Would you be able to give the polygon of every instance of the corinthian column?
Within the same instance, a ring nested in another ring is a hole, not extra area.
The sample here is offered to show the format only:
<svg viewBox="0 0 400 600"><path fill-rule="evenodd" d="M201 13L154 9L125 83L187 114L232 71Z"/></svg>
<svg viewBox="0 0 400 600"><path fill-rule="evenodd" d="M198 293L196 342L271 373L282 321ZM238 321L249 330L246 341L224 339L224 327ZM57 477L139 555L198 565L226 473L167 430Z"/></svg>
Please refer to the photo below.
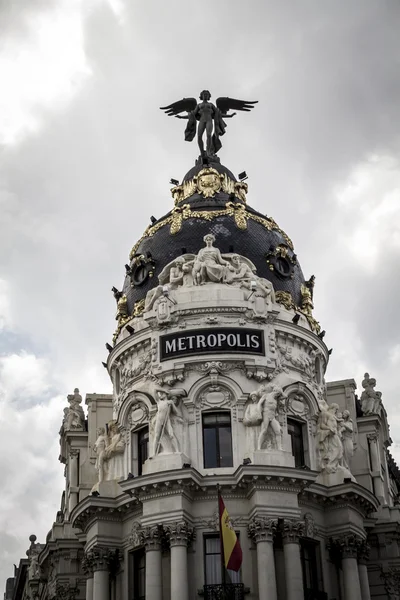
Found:
<svg viewBox="0 0 400 600"><path fill-rule="evenodd" d="M284 553L285 569L285 573L287 596L287 600L304 600L303 579L300 554L299 539L304 533L304 522L284 519L283 538Z"/></svg>
<svg viewBox="0 0 400 600"><path fill-rule="evenodd" d="M275 566L273 543L274 534L277 526L277 520L264 518L254 518L249 525L248 532L249 536L253 539L257 547L258 588L258 596L259 600L277 600L277 592Z"/></svg>
<svg viewBox="0 0 400 600"><path fill-rule="evenodd" d="M162 600L162 574L161 551L161 535L162 531L158 525L150 527L145 527L141 533L143 542L145 546L146 556L145 585L146 589L146 600Z"/></svg>
<svg viewBox="0 0 400 600"><path fill-rule="evenodd" d="M361 596L363 600L371 600L370 591L369 581L368 576L367 565L369 557L370 547L364 540L360 546L358 554L358 568L360 583L361 592Z"/></svg>
<svg viewBox="0 0 400 600"><path fill-rule="evenodd" d="M92 560L93 568L93 600L110 600L109 589L109 548L97 547L92 551L90 553L90 559Z"/></svg>
<svg viewBox="0 0 400 600"><path fill-rule="evenodd" d="M187 548L193 537L193 529L189 527L186 521L182 521L169 524L164 528L170 543L171 565L171 598L175 598L181 600L188 600L189 596L188 581L187 554Z"/></svg>
<svg viewBox="0 0 400 600"><path fill-rule="evenodd" d="M357 561L358 550L359 550L362 540L354 535L349 535L347 536L342 536L338 541L341 549L342 557L342 561L343 581L345 597L344 600L364 600L364 598L361 594L360 582Z"/></svg>
<svg viewBox="0 0 400 600"><path fill-rule="evenodd" d="M93 600L93 578L94 574L93 571L94 565L94 561L93 556L91 552L87 552L82 560L82 568L87 578L86 581L86 600Z"/></svg>

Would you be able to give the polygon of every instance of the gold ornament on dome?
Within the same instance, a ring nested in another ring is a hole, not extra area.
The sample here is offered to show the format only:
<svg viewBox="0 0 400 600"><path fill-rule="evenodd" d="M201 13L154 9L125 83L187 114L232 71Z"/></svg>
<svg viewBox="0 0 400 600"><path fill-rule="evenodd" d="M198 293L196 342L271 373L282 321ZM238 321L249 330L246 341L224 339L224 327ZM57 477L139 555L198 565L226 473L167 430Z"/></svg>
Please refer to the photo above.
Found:
<svg viewBox="0 0 400 600"><path fill-rule="evenodd" d="M248 191L248 183L235 181L228 177L226 173L222 174L212 167L208 167L203 169L189 181L185 181L181 184L171 188L171 192L175 206L186 200L194 194L198 193L202 195L206 198L211 198L221 191L229 195L233 194L244 203L246 203L246 195Z"/></svg>
<svg viewBox="0 0 400 600"><path fill-rule="evenodd" d="M136 317L140 316L144 311L145 305L145 299L142 299L134 303L134 305L133 316Z"/></svg>
<svg viewBox="0 0 400 600"><path fill-rule="evenodd" d="M210 198L214 197L216 193L220 191L222 187L222 182L223 176L215 168L208 167L201 170L193 179L196 186L198 192L206 198Z"/></svg>
<svg viewBox="0 0 400 600"><path fill-rule="evenodd" d="M302 285L302 304L300 308L295 304L290 292L282 291L276 291L275 294L276 302L284 306L288 310L293 310L303 315L307 320L312 331L318 334L321 330L319 322L314 318L311 312L310 306L307 299L307 303L304 302L303 289L304 288L308 289L307 286Z"/></svg>
<svg viewBox="0 0 400 600"><path fill-rule="evenodd" d="M134 257L141 243L147 238L153 237L162 227L173 224L173 234L178 233L182 226L183 221L190 218L196 218L205 220L210 222L215 219L222 216L230 216L235 218L235 222L239 228L238 224L240 221L240 228L244 228L244 220L252 220L260 224L269 231L273 230L281 234L290 248L293 250L293 243L284 231L280 229L274 220L270 217L262 217L246 210L244 206L234 203L228 202L225 209L207 211L197 210L192 210L188 204L181 207L176 207L171 215L153 225L148 227L142 236L133 247L130 253L130 261ZM178 212L178 208L183 210ZM232 205L236 207L232 209Z"/></svg>

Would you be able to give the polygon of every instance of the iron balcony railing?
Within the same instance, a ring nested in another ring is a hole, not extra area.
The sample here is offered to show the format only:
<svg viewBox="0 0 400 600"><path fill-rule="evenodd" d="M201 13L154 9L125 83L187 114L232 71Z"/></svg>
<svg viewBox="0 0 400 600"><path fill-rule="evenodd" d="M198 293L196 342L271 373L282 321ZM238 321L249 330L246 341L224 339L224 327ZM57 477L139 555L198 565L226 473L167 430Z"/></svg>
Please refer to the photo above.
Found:
<svg viewBox="0 0 400 600"><path fill-rule="evenodd" d="M243 583L237 583L233 584L222 584L204 585L204 600L244 600L245 596L245 591Z"/></svg>

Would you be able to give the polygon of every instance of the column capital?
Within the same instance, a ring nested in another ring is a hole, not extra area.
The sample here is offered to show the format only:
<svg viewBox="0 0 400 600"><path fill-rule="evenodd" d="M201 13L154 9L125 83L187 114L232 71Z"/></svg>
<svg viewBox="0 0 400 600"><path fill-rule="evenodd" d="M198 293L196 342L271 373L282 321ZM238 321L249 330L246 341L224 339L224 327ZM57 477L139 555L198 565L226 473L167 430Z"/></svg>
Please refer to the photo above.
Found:
<svg viewBox="0 0 400 600"><path fill-rule="evenodd" d="M94 558L92 553L90 552L86 552L81 562L82 566L82 569L85 575L89 578L93 577L94 565Z"/></svg>
<svg viewBox="0 0 400 600"><path fill-rule="evenodd" d="M374 442L377 442L379 437L378 431L375 431L366 435L367 439Z"/></svg>
<svg viewBox="0 0 400 600"><path fill-rule="evenodd" d="M283 544L298 543L300 537L304 536L305 529L305 525L304 521L300 520L285 519L284 521L282 534Z"/></svg>
<svg viewBox="0 0 400 600"><path fill-rule="evenodd" d="M98 546L86 553L85 557L87 561L87 565L94 571L98 571L102 570L107 571L114 573L119 569L120 562L121 557L118 549Z"/></svg>
<svg viewBox="0 0 400 600"><path fill-rule="evenodd" d="M185 520L169 523L164 526L164 531L169 541L171 547L183 545L188 546L191 542L195 534L194 530Z"/></svg>
<svg viewBox="0 0 400 600"><path fill-rule="evenodd" d="M75 458L79 456L80 452L80 450L76 448L70 448L69 453L69 455L71 458Z"/></svg>
<svg viewBox="0 0 400 600"><path fill-rule="evenodd" d="M359 564L364 564L365 566L368 562L370 553L370 545L364 540L362 540L358 549L358 560Z"/></svg>
<svg viewBox="0 0 400 600"><path fill-rule="evenodd" d="M161 548L163 533L162 526L158 525L152 526L147 526L143 528L140 532L142 542L145 547L146 552L153 550L160 550Z"/></svg>
<svg viewBox="0 0 400 600"><path fill-rule="evenodd" d="M277 519L268 518L262 517L256 517L251 520L248 526L248 535L256 544L263 541L273 542L274 537L277 527L278 522Z"/></svg>
<svg viewBox="0 0 400 600"><path fill-rule="evenodd" d="M361 537L354 534L347 535L343 535L337 538L331 539L327 545L328 549L333 556L339 557L343 559L350 558L357 558L361 547L363 542L366 542Z"/></svg>

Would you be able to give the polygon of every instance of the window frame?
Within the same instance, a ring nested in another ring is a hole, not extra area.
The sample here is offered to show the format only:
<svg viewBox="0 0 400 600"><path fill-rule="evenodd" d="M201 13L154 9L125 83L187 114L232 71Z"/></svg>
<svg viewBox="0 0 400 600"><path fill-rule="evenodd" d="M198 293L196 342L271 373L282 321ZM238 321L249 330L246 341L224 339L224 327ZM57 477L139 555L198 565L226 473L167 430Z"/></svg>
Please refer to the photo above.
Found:
<svg viewBox="0 0 400 600"><path fill-rule="evenodd" d="M203 561L204 581L204 585L220 585L223 583L222 578L222 569L221 546L220 533L203 533ZM216 556L220 567L219 569L219 573L221 581L212 583L207 581L207 563L206 556ZM242 567L236 572L225 568L224 566L226 578L226 583L230 583L235 584L242 583L242 579L241 575ZM219 540L219 553L213 552L207 553L207 540L212 540L210 539L215 539ZM235 530L236 536L240 542L240 531Z"/></svg>
<svg viewBox="0 0 400 600"><path fill-rule="evenodd" d="M304 538L300 538L300 556L302 569L303 585L305 593L309 591L320 593L324 593L324 587L322 563L321 550L321 545L319 541L311 538L302 537ZM311 589L307 584L307 576L306 561L308 562L310 567L309 572L313 579ZM312 547L314 554L312 562L305 558L305 550L310 550Z"/></svg>
<svg viewBox="0 0 400 600"><path fill-rule="evenodd" d="M304 422L292 417L287 417L287 428L291 443L292 456L294 457L295 463L295 468L302 468L307 465L305 446L305 426ZM301 449L300 450L301 460L301 464L296 464L296 456L294 444L293 442L295 437L300 440ZM293 428L297 428L301 435L295 436L297 435L291 433L289 429L290 425L293 425Z"/></svg>
<svg viewBox="0 0 400 600"><path fill-rule="evenodd" d="M149 457L149 446L150 442L149 433L149 426L145 424L145 426L135 431L137 438L137 470L138 476L142 475L143 466L145 462ZM142 449L146 445L146 450L144 453ZM147 440L144 439L144 437L147 433Z"/></svg>
<svg viewBox="0 0 400 600"><path fill-rule="evenodd" d="M220 469L227 468L232 468L234 464L233 446L232 417L230 410L210 410L208 411L203 411L201 416L202 430L203 458L203 469L209 469L216 468ZM231 464L221 465L221 457L220 440L219 429L228 428L228 422L219 424L217 420L214 424L210 424L205 423L205 419L213 415L217 416L220 415L229 416L230 444L230 454L229 458ZM215 456L216 464L206 465L206 455L205 432L206 429L215 430L216 454Z"/></svg>

